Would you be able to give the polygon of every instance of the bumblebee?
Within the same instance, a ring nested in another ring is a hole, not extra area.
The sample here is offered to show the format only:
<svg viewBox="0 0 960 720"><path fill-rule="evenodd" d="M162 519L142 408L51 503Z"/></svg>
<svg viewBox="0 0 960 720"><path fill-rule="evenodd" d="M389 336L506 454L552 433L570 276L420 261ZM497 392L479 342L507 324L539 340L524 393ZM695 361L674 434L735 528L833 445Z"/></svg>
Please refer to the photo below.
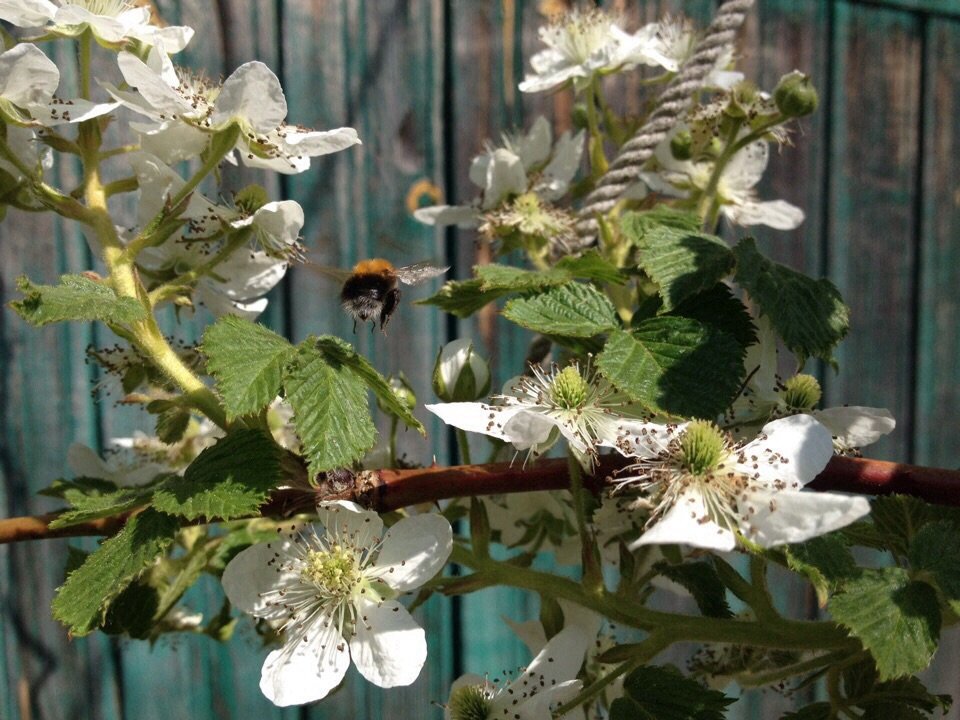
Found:
<svg viewBox="0 0 960 720"><path fill-rule="evenodd" d="M401 294L398 284L416 285L447 272L450 267L440 267L426 261L398 268L387 260L380 258L373 258L358 262L351 271L347 271L319 266L313 266L324 274L343 280L340 296L341 304L345 311L354 321L353 329L355 333L357 322L371 320L375 329L377 321L381 330L385 334L385 327L398 306Z"/></svg>

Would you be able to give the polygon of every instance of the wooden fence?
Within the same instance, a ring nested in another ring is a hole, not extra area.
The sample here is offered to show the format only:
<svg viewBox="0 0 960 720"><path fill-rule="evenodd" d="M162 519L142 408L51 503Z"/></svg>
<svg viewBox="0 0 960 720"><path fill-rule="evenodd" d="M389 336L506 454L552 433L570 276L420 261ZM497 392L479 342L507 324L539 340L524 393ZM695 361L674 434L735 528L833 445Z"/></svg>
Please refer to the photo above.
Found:
<svg viewBox="0 0 960 720"><path fill-rule="evenodd" d="M793 135L793 146L774 154L761 194L786 199L806 209L807 221L793 233L758 232L763 249L807 273L827 275L839 286L852 309L853 330L840 351L841 371L824 375L825 401L890 407L899 422L895 433L869 450L873 457L949 467L959 467L960 337L958 318L960 199L960 0L759 0L743 32L743 68L765 88L796 67L811 73L822 95L822 109ZM279 73L287 94L290 120L318 128L355 126L365 144L320 162L304 175L270 179L271 194L296 199L306 208L305 239L319 261L347 267L362 257L385 256L399 263L444 256L462 278L487 252L466 233L443 236L411 219L407 193L423 178L444 188L448 202L473 196L466 169L486 138L568 108L569 96L524 96L515 89L537 41L541 7L560 3L528 0L158 0L156 4L166 22L193 26L198 34L179 61L216 77L251 59L261 59ZM486 592L457 602L431 601L422 613L431 655L419 681L410 688L381 692L352 675L341 692L314 708L278 711L262 698L257 686L264 651L248 626L226 647L196 636L149 645L94 636L73 641L50 617L50 602L67 560L64 540L0 548L0 718L62 719L245 718L437 718L450 681L462 671L499 673L529 660L499 618L529 619L536 610L533 600L515 591ZM91 398L94 372L80 360L88 343L113 344L105 329L72 325L30 330L6 308L0 314L0 512L7 516L42 512L53 506L34 493L65 473L65 450L74 440L94 445L145 424L138 412L115 405L116 394ZM454 326L432 310L405 305L392 322L387 338L359 331L354 341L383 373L404 372L424 401L435 351L450 336L470 334L488 348L500 382L516 372L525 350L518 335L492 313ZM90 268L89 251L78 232L50 219L11 213L0 227L0 296L8 301L19 273L47 283L63 272ZM350 334L332 284L296 269L275 293L264 320L297 341L311 333ZM704 27L714 5L709 0L604 2L622 11L628 29L668 12L682 12ZM935 691L960 694L960 635L949 633L926 677ZM776 719L796 700L769 691L743 697L730 717ZM443 429L434 421L429 426L435 447L408 433L400 445L413 461L450 460ZM802 614L816 613L815 601L803 585L785 580L777 589L781 607ZM220 591L212 582L191 592L187 602L209 614L219 609ZM643 96L635 81L618 80L617 103L639 109ZM188 321L175 329L185 341L197 340L198 326ZM68 81L74 62L65 54L57 59ZM237 172L230 180L238 186L253 176Z"/></svg>

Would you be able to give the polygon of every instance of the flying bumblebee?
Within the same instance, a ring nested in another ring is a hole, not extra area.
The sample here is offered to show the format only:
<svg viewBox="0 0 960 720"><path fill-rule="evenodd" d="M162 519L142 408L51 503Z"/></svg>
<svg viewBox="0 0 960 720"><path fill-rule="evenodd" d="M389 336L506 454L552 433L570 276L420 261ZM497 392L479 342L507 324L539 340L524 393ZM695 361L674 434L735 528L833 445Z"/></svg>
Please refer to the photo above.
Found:
<svg viewBox="0 0 960 720"><path fill-rule="evenodd" d="M341 304L345 311L354 321L353 329L355 333L357 322L371 320L375 329L377 321L382 332L397 308L401 294L398 284L417 285L448 271L450 267L440 267L424 261L397 268L386 259L373 258L358 262L351 271L314 264L312 268L321 273L343 281L340 296Z"/></svg>

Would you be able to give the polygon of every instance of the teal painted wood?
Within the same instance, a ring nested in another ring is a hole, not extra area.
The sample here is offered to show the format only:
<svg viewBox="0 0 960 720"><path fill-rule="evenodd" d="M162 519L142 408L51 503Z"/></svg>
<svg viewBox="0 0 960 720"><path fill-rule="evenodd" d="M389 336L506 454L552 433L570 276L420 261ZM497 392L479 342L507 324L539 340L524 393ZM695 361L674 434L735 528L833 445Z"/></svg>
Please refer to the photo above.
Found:
<svg viewBox="0 0 960 720"><path fill-rule="evenodd" d="M916 389L915 462L941 467L960 468L960 446L957 442L955 409L960 398L960 266L958 262L960 223L957 192L960 182L956 161L960 153L960 87L954 62L960 52L960 21L929 21L926 31L922 173L922 198L919 243L919 287ZM960 631L954 629L946 633L931 667L922 677L936 691L960 696ZM960 718L960 709L955 704L951 717Z"/></svg>

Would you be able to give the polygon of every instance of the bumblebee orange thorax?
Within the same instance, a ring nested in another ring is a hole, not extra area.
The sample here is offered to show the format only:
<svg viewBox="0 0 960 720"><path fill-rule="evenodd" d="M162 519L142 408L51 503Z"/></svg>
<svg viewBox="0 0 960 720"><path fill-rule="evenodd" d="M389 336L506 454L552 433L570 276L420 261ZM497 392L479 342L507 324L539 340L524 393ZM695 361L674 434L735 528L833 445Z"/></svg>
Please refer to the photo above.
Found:
<svg viewBox="0 0 960 720"><path fill-rule="evenodd" d="M395 270L393 265L387 260L380 258L371 258L359 262L353 267L352 274L392 274Z"/></svg>

